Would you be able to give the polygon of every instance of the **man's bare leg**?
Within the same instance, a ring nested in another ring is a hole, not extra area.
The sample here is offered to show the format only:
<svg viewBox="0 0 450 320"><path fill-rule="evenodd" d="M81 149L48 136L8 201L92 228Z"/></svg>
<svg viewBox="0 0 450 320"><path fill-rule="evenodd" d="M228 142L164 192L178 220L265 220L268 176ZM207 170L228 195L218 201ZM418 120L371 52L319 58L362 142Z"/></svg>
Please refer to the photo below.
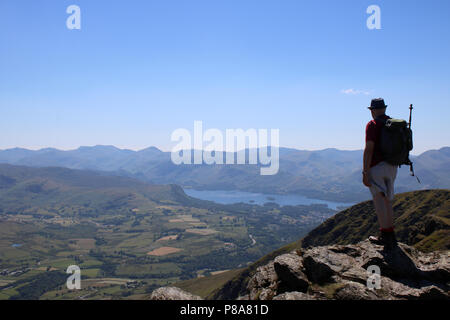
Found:
<svg viewBox="0 0 450 320"><path fill-rule="evenodd" d="M382 192L378 192L373 198L374 205L375 209L378 219L379 224L381 229L386 229L391 227L393 225L389 225L388 210L385 199L386 200L387 199ZM391 208L392 210L392 205Z"/></svg>
<svg viewBox="0 0 450 320"><path fill-rule="evenodd" d="M386 221L386 227L384 228L393 228L394 226L394 221L393 217L394 215L393 210L392 203L389 198L385 197L383 197L384 199L386 211L386 218L385 223Z"/></svg>
<svg viewBox="0 0 450 320"><path fill-rule="evenodd" d="M370 241L377 244L384 244L386 248L391 249L396 245L396 241L394 232L393 213L393 209L391 201L381 192L378 192L373 198L373 200L381 231L381 237L369 237Z"/></svg>

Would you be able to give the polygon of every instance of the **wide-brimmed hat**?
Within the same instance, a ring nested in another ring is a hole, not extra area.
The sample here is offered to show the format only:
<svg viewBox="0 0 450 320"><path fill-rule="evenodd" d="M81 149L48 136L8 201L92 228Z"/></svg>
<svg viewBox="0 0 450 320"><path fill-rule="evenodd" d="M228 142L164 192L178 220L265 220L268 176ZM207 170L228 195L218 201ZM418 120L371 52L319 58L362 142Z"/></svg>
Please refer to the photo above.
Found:
<svg viewBox="0 0 450 320"><path fill-rule="evenodd" d="M384 101L385 100L381 98L371 99L371 105L367 108L371 110L376 109L383 109L387 107L387 106Z"/></svg>

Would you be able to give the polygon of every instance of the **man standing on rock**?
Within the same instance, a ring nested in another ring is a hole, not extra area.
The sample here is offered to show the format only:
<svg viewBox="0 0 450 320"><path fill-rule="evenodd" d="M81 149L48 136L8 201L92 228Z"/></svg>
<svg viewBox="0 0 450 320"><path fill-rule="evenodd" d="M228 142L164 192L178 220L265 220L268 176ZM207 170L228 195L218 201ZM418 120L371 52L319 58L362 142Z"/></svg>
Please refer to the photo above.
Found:
<svg viewBox="0 0 450 320"><path fill-rule="evenodd" d="M363 161L363 184L368 187L372 195L375 209L380 227L380 235L377 237L373 236L369 237L370 241L376 244L383 245L387 248L391 248L395 246L396 242L394 230L393 213L392 202L394 194L394 183L397 173L397 167L386 162L383 157L380 144L380 135L382 126L384 126L384 121L390 118L385 114L387 106L382 98L372 99L370 108L373 120L368 123L366 127L366 142Z"/></svg>

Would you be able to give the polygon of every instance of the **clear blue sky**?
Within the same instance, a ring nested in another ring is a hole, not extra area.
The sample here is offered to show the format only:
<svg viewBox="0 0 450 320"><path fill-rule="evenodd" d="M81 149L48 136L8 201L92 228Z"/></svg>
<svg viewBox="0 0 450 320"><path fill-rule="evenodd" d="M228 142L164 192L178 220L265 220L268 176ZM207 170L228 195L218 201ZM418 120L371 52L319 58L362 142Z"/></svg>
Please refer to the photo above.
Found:
<svg viewBox="0 0 450 320"><path fill-rule="evenodd" d="M0 5L0 149L13 147L74 149L82 145L112 144L122 148L139 149L153 145L168 151L173 144L169 137L176 128L193 129L193 120L202 120L205 129L212 128L279 128L281 146L312 150L333 147L341 149L362 149L364 142L364 128L371 115L366 108L371 98L383 96L389 106L388 112L392 117L408 118L408 104L414 103L415 154L449 145L450 137L450 1L353 0L341 1L259 0L130 0L126 1L76 0L1 0ZM375 3L381 7L381 30L368 30L366 7ZM81 7L81 30L68 30L66 9L71 3Z"/></svg>

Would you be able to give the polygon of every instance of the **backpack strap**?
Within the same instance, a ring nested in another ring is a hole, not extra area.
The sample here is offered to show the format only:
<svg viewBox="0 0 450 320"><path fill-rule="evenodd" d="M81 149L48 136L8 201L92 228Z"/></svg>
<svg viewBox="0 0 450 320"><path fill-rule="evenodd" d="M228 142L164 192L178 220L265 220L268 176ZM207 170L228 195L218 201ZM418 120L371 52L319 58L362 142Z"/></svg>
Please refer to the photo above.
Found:
<svg viewBox="0 0 450 320"><path fill-rule="evenodd" d="M379 116L374 119L376 123L377 121L381 122L384 126L386 123L386 121L390 118L385 119L385 118L382 117L384 116Z"/></svg>

